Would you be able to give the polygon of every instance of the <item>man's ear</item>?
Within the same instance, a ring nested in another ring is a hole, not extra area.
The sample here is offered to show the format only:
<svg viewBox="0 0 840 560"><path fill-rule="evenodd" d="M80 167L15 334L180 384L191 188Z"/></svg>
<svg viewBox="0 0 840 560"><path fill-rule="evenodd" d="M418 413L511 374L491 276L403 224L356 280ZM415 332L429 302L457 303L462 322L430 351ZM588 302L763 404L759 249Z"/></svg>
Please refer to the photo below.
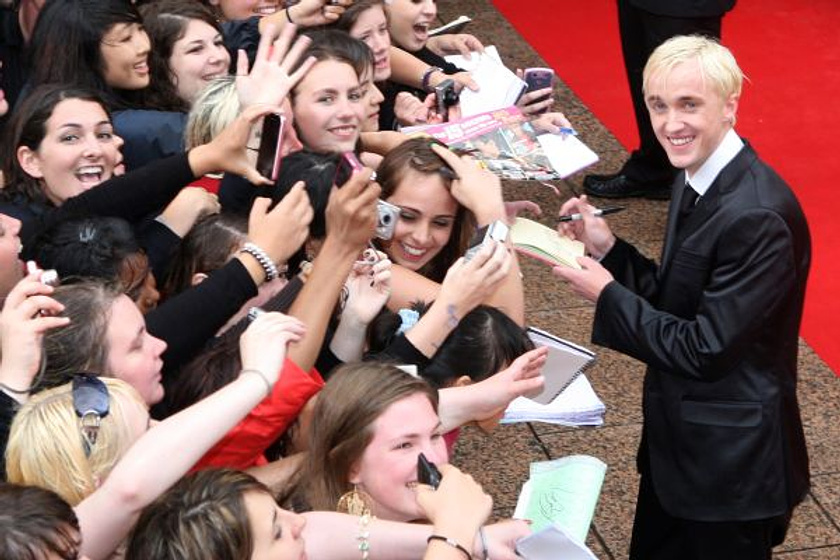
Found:
<svg viewBox="0 0 840 560"><path fill-rule="evenodd" d="M208 278L208 275L204 273L196 273L192 275L191 282L190 281L191 286L196 286Z"/></svg>
<svg viewBox="0 0 840 560"><path fill-rule="evenodd" d="M36 152L27 146L20 146L17 150L16 154L19 164L24 171L24 172L33 177L39 179L43 178L43 173L40 158Z"/></svg>
<svg viewBox="0 0 840 560"><path fill-rule="evenodd" d="M731 94L725 102L724 109L724 120L729 122L734 127L736 120L736 116L740 98L739 94Z"/></svg>

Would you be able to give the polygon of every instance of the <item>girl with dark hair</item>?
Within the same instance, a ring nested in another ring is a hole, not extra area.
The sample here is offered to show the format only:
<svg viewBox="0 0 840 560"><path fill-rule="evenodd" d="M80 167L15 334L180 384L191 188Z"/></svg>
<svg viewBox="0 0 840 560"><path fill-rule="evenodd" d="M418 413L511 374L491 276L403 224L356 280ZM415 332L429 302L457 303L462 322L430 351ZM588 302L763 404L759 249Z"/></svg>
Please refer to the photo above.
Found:
<svg viewBox="0 0 840 560"><path fill-rule="evenodd" d="M361 131L361 125L366 116L366 92L361 81L362 77L372 66L372 54L365 44L350 38L346 33L335 30L320 30L311 34L312 42L305 53L305 57L313 57L316 61L308 73L292 90L291 101L298 136L305 147L316 152L329 153L340 153L355 150Z"/></svg>
<svg viewBox="0 0 840 560"><path fill-rule="evenodd" d="M119 218L96 217L61 222L47 232L36 242L35 259L43 267L56 270L60 278L77 277L98 278L119 285L121 290L135 303L144 315L156 306L160 298L147 256L139 244L129 223Z"/></svg>
<svg viewBox="0 0 840 560"><path fill-rule="evenodd" d="M164 0L141 7L144 28L151 38L152 46L149 59L150 79L148 86L139 93L141 104L115 114L115 126L127 142L124 150L128 169L135 169L155 159L177 153L183 149L183 138L188 112L195 99L212 79L229 74L230 56L224 45L221 28L207 8L195 2Z"/></svg>
<svg viewBox="0 0 840 560"><path fill-rule="evenodd" d="M33 88L43 84L73 84L89 88L101 93L112 110L126 108L137 104L137 92L147 87L150 81L148 60L151 47L149 36L143 28L141 15L129 0L50 0L42 9L36 24L31 41L31 67L30 86Z"/></svg>

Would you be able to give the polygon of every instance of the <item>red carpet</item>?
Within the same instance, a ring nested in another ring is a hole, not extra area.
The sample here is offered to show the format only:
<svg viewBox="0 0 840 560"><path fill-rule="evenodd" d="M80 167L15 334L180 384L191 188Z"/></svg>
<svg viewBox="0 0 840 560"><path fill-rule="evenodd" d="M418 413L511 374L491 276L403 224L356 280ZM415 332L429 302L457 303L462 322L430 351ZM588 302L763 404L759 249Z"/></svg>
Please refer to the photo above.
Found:
<svg viewBox="0 0 840 560"><path fill-rule="evenodd" d="M762 157L793 186L805 210L811 227L814 256L801 335L836 373L840 372L840 299L833 287L840 270L840 188L832 180L840 177L840 155L835 153L834 137L840 130L840 43L836 38L840 28L840 3L835 0L741 0L723 21L723 43L731 48L748 78L740 106L737 130L750 141ZM541 0L494 0L494 4L628 150L637 146L638 141L620 49L615 0L555 0L549 10Z"/></svg>

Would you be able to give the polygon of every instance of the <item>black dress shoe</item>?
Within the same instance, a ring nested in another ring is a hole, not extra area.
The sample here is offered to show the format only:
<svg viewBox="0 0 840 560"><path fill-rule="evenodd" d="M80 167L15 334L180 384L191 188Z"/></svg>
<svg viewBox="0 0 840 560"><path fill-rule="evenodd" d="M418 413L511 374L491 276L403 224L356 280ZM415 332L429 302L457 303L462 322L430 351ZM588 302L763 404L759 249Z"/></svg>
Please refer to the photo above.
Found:
<svg viewBox="0 0 840 560"><path fill-rule="evenodd" d="M632 180L628 176L621 173L603 175L586 175L583 182L585 194L602 198L619 198L640 197L664 200L670 199L671 194L670 183L643 183Z"/></svg>

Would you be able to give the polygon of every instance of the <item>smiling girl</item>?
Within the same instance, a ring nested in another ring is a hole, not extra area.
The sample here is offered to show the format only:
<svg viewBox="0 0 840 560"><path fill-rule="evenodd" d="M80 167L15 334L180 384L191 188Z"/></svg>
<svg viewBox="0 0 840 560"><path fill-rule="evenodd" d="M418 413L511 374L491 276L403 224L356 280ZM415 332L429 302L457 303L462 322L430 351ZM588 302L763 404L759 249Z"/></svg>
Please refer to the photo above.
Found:
<svg viewBox="0 0 840 560"><path fill-rule="evenodd" d="M365 86L361 79L372 64L370 51L364 44L354 40L341 31L325 30L311 35L313 41L302 58L314 57L317 61L292 91L292 106L298 137L306 148L316 152L326 153L330 152L339 153L354 150L361 132L361 127L369 111Z"/></svg>

